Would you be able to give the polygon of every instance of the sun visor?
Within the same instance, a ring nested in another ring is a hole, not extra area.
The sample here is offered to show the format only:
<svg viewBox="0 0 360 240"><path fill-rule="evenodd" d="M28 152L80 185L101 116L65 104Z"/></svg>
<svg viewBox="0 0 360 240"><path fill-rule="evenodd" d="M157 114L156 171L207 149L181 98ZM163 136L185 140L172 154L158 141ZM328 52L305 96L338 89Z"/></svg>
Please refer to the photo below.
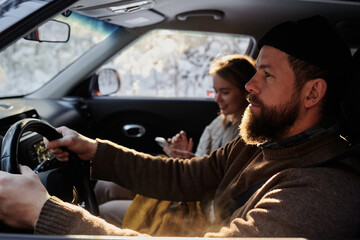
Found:
<svg viewBox="0 0 360 240"><path fill-rule="evenodd" d="M77 11L82 14L100 19L114 24L129 28L141 27L154 24L162 21L165 19L164 16L150 9L152 9L155 5L155 0L124 0L119 2L107 3L100 5L87 7L85 8L80 5L73 8L73 10Z"/></svg>
<svg viewBox="0 0 360 240"><path fill-rule="evenodd" d="M127 28L131 28L140 27L151 25L162 21L165 19L164 16L150 10L143 10L145 11L141 11L133 13L128 13L110 16L99 17L99 19L104 20L111 23L122 26Z"/></svg>

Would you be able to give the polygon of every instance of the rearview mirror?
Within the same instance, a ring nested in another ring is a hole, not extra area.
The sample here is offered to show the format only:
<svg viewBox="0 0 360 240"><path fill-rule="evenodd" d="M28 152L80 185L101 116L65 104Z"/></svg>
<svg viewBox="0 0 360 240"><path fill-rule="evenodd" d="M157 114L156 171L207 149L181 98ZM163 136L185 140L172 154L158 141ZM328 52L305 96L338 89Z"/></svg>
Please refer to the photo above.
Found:
<svg viewBox="0 0 360 240"><path fill-rule="evenodd" d="M66 23L56 20L49 20L34 31L25 36L24 39L33 41L44 42L51 42L64 43L68 41L70 37L70 26Z"/></svg>
<svg viewBox="0 0 360 240"><path fill-rule="evenodd" d="M92 96L106 96L116 92L120 89L120 79L119 75L115 69L109 68L103 68L93 75L90 86L90 91Z"/></svg>

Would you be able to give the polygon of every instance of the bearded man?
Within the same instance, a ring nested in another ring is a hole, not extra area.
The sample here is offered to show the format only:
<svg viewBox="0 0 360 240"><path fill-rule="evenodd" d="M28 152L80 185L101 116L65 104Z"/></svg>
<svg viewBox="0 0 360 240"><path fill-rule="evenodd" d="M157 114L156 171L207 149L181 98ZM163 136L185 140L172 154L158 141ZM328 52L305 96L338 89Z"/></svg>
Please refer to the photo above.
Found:
<svg viewBox="0 0 360 240"><path fill-rule="evenodd" d="M358 237L360 216L360 175L351 169L352 159L348 159L347 164L328 164L328 160L347 150L348 144L339 134L340 126L337 118L340 112L339 101L343 92L343 86L351 56L349 50L324 18L316 16L302 20L282 23L269 31L258 43L259 53L256 63L257 72L246 86L249 104L240 127L242 136L209 155L189 160L169 159L147 155L110 142L98 139L92 140L64 127L58 129L64 138L46 143L60 161L68 161L68 153L58 148L64 146L76 153L81 159L93 162L91 176L96 179L112 181L133 191L149 197L175 201L207 201L211 204L203 209L209 224L194 227L200 236L211 237L298 237L319 238ZM10 183L0 187L0 197L4 204L0 205L0 219L13 226L32 228L39 234L89 234L143 236L138 232L117 228L77 207L50 196L29 168L21 167L22 175L0 173L0 181ZM21 197L17 195L21 188Z"/></svg>

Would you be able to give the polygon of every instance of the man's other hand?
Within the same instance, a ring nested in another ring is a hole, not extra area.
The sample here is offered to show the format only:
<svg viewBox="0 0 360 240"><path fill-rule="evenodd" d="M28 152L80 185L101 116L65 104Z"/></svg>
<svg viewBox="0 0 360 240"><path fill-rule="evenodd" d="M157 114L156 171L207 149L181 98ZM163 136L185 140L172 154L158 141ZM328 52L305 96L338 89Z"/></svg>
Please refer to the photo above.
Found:
<svg viewBox="0 0 360 240"><path fill-rule="evenodd" d="M27 166L20 166L20 170L21 174L11 174L6 172L0 171L0 220L8 225L17 228L30 229L34 229L42 208L45 203L50 197L50 196L37 175Z"/></svg>

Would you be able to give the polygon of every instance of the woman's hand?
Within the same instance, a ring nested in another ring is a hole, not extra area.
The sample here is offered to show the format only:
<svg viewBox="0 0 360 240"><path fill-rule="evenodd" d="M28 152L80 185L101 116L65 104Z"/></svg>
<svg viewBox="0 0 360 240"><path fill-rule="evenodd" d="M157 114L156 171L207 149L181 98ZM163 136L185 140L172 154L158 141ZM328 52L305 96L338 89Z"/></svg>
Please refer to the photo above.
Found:
<svg viewBox="0 0 360 240"><path fill-rule="evenodd" d="M193 140L191 137L188 141L187 136L185 131L179 131L181 132L177 134L173 137L168 139L169 145L169 146L164 145L163 149L165 153L172 157L177 158L190 158L195 156L192 152L193 144Z"/></svg>
<svg viewBox="0 0 360 240"><path fill-rule="evenodd" d="M179 150L191 152L193 147L193 140L191 137L188 141L187 137L186 132L182 130L183 131L181 131L173 137L168 139L169 144L174 148Z"/></svg>
<svg viewBox="0 0 360 240"><path fill-rule="evenodd" d="M49 142L47 139L44 139L44 142L47 149L49 149L52 154L60 161L69 161L69 153L61 148L66 147L70 151L78 155L79 158L83 160L92 160L95 154L97 147L97 142L94 140L86 137L78 133L77 132L66 127L60 127L56 129L59 133L63 135L63 137Z"/></svg>

